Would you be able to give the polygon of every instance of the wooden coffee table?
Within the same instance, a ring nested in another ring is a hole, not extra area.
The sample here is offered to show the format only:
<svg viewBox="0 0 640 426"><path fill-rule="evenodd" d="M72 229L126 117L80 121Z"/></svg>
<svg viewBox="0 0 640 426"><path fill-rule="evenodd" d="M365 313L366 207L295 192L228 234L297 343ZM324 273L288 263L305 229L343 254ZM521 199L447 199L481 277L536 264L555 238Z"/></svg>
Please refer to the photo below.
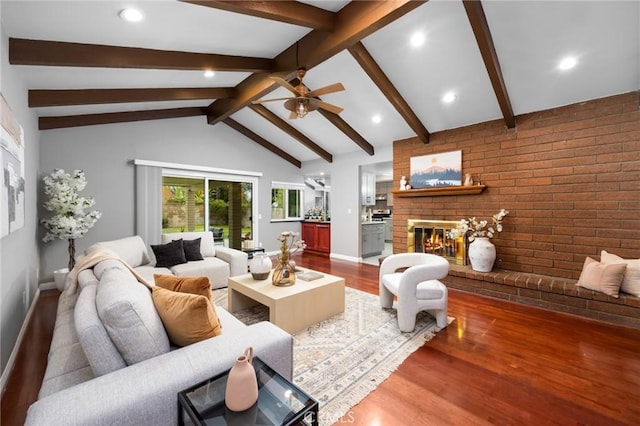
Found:
<svg viewBox="0 0 640 426"><path fill-rule="evenodd" d="M311 281L307 281L297 278L294 285L286 287L280 287L272 285L270 276L265 280L258 281L253 279L251 274L229 277L228 282L228 306L229 312L236 312L260 304L269 307L269 321L290 333L300 331L310 326L339 313L344 312L345 304L345 282L344 278L322 273L324 277Z"/></svg>

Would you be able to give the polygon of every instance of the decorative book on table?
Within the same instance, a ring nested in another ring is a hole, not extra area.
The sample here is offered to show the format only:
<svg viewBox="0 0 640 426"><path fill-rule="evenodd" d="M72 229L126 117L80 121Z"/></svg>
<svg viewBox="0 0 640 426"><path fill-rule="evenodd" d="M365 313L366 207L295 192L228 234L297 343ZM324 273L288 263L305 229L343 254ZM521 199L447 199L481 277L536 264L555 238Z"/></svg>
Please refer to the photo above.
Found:
<svg viewBox="0 0 640 426"><path fill-rule="evenodd" d="M324 275L318 272L314 271L307 271L305 272L297 275L297 278L307 281L311 281L324 277Z"/></svg>

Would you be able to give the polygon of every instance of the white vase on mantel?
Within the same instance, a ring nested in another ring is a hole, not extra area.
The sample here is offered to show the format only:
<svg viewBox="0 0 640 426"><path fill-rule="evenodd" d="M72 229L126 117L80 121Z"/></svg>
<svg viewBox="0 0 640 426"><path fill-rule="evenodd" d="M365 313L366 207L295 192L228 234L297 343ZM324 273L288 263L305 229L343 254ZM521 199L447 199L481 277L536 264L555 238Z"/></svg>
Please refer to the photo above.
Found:
<svg viewBox="0 0 640 426"><path fill-rule="evenodd" d="M492 270L496 257L496 252L495 245L486 237L476 237L473 242L469 246L469 250L468 254L471 264L473 270L480 272L489 272Z"/></svg>

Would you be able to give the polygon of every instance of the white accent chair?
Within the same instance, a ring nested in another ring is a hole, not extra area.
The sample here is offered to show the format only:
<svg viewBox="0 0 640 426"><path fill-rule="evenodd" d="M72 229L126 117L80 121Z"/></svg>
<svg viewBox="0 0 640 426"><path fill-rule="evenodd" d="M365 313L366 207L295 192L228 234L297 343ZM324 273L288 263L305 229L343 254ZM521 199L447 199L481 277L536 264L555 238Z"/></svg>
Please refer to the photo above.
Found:
<svg viewBox="0 0 640 426"><path fill-rule="evenodd" d="M399 327L402 332L412 332L415 327L417 312L426 311L435 317L438 327L443 328L447 326L447 316L448 294L447 287L438 280L447 276L449 269L449 264L447 260L437 255L421 253L402 253L388 256L382 262L379 269L379 291L380 303L383 308L393 308L394 296L397 296L397 314ZM401 273L396 271L405 268Z"/></svg>

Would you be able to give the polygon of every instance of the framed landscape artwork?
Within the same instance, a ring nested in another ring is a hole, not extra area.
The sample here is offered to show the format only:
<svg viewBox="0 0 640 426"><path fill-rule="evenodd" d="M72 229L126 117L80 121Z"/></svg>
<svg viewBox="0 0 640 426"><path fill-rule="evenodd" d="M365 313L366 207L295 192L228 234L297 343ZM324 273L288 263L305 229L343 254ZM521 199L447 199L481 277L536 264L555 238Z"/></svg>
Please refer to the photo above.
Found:
<svg viewBox="0 0 640 426"><path fill-rule="evenodd" d="M412 189L454 186L460 186L462 183L462 150L447 152L414 157L410 158L410 184Z"/></svg>
<svg viewBox="0 0 640 426"><path fill-rule="evenodd" d="M24 227L25 203L25 167L24 163L25 157L24 132L4 97L0 95L1 99L0 114L0 162L2 166L2 172L0 176L1 187L0 192L0 238Z"/></svg>

